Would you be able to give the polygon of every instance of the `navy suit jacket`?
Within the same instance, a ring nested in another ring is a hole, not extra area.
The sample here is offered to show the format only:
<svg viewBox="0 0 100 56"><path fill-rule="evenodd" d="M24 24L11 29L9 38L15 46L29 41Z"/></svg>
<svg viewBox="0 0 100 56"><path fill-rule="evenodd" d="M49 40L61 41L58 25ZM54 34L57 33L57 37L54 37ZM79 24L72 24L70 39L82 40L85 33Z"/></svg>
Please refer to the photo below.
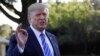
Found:
<svg viewBox="0 0 100 56"><path fill-rule="evenodd" d="M43 52L39 43L34 33L30 27L27 29L27 31L29 35L28 39L25 46L24 52L21 54L19 51L18 46L17 48L17 43L15 35L12 35L10 39L9 48L8 49L7 56L44 56L43 53ZM54 56L60 56L60 54L57 42L54 35L48 32L46 32L46 34L51 43L52 46L54 51Z"/></svg>

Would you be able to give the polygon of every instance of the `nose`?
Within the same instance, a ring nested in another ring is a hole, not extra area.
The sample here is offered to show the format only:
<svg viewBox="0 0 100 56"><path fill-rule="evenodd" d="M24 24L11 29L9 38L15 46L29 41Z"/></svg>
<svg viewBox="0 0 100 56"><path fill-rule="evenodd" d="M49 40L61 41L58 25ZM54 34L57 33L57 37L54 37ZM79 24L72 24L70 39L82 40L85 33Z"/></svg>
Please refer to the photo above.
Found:
<svg viewBox="0 0 100 56"><path fill-rule="evenodd" d="M40 16L40 19L45 19L45 17L42 13Z"/></svg>

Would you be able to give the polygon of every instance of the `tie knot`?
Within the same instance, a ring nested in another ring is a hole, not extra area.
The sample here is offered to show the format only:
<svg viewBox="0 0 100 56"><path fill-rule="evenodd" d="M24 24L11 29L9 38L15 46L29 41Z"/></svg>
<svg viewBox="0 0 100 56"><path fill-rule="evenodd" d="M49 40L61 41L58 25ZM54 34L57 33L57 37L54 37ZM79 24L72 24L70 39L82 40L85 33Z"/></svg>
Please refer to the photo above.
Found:
<svg viewBox="0 0 100 56"><path fill-rule="evenodd" d="M40 35L41 37L45 37L44 33L41 33Z"/></svg>

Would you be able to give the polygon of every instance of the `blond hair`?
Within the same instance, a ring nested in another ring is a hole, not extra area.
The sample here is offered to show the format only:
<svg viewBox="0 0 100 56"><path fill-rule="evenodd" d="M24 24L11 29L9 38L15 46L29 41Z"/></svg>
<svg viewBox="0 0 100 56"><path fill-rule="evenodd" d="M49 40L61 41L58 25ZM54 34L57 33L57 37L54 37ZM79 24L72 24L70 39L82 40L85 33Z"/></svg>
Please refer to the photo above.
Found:
<svg viewBox="0 0 100 56"><path fill-rule="evenodd" d="M43 3L33 3L35 4L31 4L28 8L28 17L32 11L39 9L45 8L49 8L51 6L49 4Z"/></svg>

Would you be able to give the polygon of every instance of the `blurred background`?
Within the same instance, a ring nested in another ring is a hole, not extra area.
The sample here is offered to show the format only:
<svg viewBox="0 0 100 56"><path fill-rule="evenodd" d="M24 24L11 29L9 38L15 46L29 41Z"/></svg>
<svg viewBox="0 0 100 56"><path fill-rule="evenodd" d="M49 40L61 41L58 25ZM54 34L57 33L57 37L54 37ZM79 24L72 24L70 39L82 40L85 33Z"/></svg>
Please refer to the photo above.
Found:
<svg viewBox="0 0 100 56"><path fill-rule="evenodd" d="M49 23L48 26L47 30L52 33L56 35L57 37L58 42L61 54L61 56L74 55L72 56L83 55L88 55L93 56L100 55L100 23L100 0L0 0L0 56L6 56L6 53L8 48L10 36L13 34L15 34L16 27L17 27L19 23L21 23L23 24L23 28L25 28L29 25L27 19L27 8L30 4L35 3L49 3L51 6L49 11L50 11Z"/></svg>

